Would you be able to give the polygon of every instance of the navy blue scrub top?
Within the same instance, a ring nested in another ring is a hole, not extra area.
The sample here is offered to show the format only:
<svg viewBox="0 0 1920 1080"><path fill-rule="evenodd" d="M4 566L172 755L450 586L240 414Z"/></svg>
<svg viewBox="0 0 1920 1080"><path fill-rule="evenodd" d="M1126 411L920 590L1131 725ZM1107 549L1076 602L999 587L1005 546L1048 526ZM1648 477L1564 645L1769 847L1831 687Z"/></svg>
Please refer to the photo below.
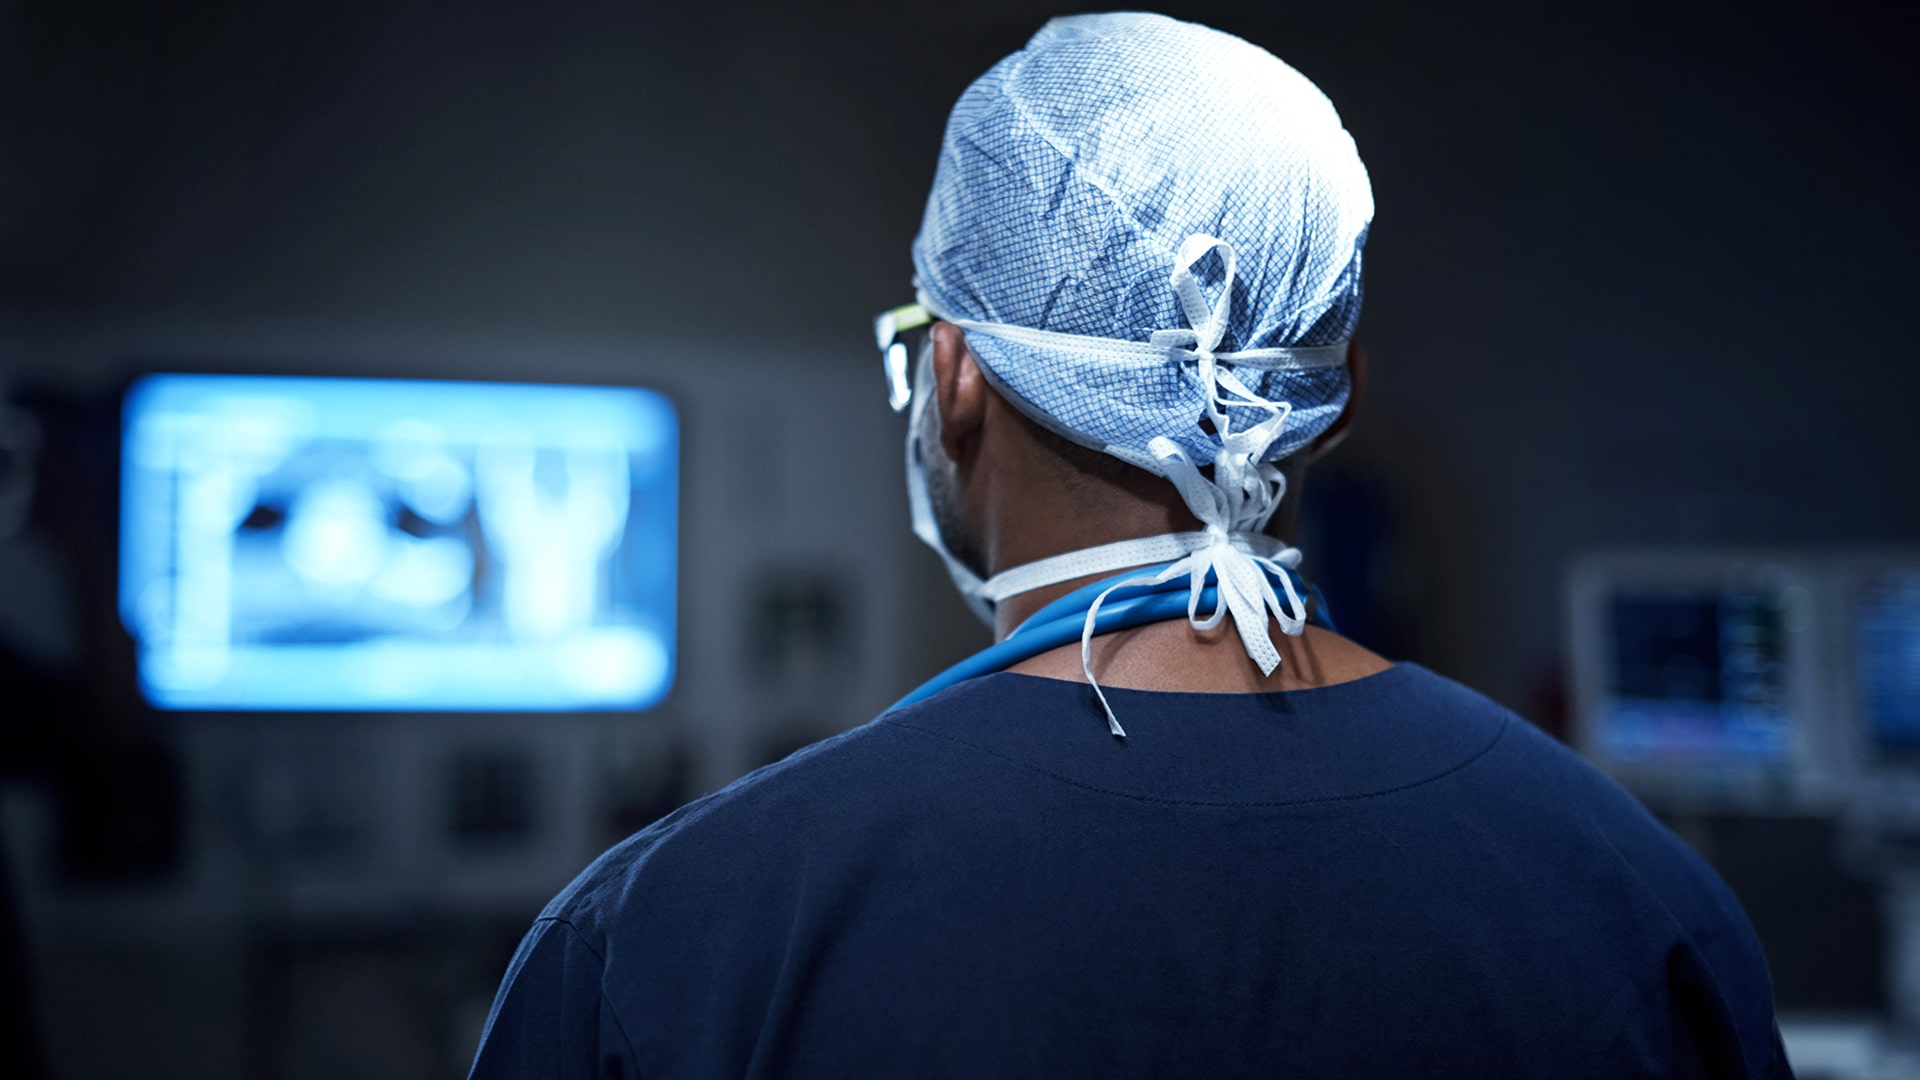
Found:
<svg viewBox="0 0 1920 1080"><path fill-rule="evenodd" d="M1485 698L1413 664L1333 687L1268 695L1106 691L1129 736L1113 739L1087 685L1006 673L977 678L807 749L681 809L607 852L547 906L511 961L473 1066L473 1077L965 1076L1786 1077L1763 953L1739 905L1716 874L1624 792L1568 750Z"/></svg>

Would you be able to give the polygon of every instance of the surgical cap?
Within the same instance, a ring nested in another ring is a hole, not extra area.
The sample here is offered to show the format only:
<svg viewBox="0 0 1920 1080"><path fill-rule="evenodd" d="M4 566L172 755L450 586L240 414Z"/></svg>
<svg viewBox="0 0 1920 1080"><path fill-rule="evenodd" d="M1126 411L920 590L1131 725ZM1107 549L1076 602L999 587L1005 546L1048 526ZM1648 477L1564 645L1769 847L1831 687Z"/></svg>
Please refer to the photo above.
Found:
<svg viewBox="0 0 1920 1080"><path fill-rule="evenodd" d="M1366 170L1331 103L1309 80L1271 54L1232 35L1158 15L1120 13L1056 18L971 85L952 110L913 257L920 300L937 317L1139 342L1187 324L1168 278L1176 253L1194 233L1226 240L1237 257L1221 351L1344 344L1352 335L1361 309L1361 253L1374 209ZM1221 443L1201 423L1206 393L1191 364L1118 365L1069 347L1040 347L969 329L968 344L994 382L1035 421L1096 450L1139 452L1155 435L1171 438L1198 461L1211 461ZM1333 424L1351 392L1347 368L1340 365L1302 371L1240 370L1246 386L1261 397L1293 406L1282 434L1264 453L1269 462L1293 453ZM1214 252L1194 269L1212 304L1226 278L1226 263Z"/></svg>

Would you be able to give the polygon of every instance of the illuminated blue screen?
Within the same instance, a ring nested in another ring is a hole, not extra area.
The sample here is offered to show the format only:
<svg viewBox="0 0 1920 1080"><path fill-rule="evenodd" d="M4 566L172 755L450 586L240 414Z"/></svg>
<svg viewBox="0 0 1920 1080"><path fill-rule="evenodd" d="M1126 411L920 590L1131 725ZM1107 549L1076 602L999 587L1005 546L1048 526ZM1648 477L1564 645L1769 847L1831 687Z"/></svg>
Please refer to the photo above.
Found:
<svg viewBox="0 0 1920 1080"><path fill-rule="evenodd" d="M248 376L154 375L135 384L124 409L120 611L136 640L142 692L161 708L241 710L535 710L638 709L657 703L670 685L674 664L678 429L674 408L657 393L629 388Z"/></svg>
<svg viewBox="0 0 1920 1080"><path fill-rule="evenodd" d="M1609 661L1599 740L1604 750L1621 760L1695 763L1784 761L1792 730L1786 633L1787 613L1782 597L1773 591L1627 593L1611 597L1609 604Z"/></svg>
<svg viewBox="0 0 1920 1080"><path fill-rule="evenodd" d="M1871 583L1857 610L1858 625L1857 674L1869 739L1876 750L1885 754L1920 754L1920 574L1887 574Z"/></svg>

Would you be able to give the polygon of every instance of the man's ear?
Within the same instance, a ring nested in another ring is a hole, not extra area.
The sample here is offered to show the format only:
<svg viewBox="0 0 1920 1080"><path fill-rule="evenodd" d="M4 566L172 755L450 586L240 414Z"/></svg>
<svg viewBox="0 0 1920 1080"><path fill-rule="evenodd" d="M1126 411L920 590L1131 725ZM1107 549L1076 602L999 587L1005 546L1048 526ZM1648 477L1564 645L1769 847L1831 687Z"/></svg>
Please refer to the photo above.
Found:
<svg viewBox="0 0 1920 1080"><path fill-rule="evenodd" d="M1317 460L1338 446L1345 438L1364 396L1368 378L1367 356L1363 347L1357 341L1350 343L1347 362L1350 378L1350 394L1343 410L1330 427L1310 443L1308 449L1308 461Z"/></svg>
<svg viewBox="0 0 1920 1080"><path fill-rule="evenodd" d="M991 391L959 327L940 320L932 326L934 392L941 446L949 460L962 467L968 464L984 423Z"/></svg>

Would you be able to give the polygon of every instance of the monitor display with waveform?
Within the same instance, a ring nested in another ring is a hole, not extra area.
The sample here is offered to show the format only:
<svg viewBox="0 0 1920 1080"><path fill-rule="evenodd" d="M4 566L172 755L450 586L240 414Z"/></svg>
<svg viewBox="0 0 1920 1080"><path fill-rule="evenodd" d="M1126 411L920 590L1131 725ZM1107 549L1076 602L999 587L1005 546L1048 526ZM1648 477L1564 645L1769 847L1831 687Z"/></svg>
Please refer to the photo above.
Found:
<svg viewBox="0 0 1920 1080"><path fill-rule="evenodd" d="M678 418L666 397L638 388L266 376L165 374L140 379L125 400L119 600L122 617L137 642L141 690L159 708L202 710L544 711L646 708L665 696L674 671Z"/></svg>
<svg viewBox="0 0 1920 1080"><path fill-rule="evenodd" d="M1909 565L1904 570L1888 569L1872 574L1863 582L1854 612L1856 621L1853 666L1867 744L1874 757L1920 758L1920 571Z"/></svg>
<svg viewBox="0 0 1920 1080"><path fill-rule="evenodd" d="M1786 600L1777 590L1747 587L1712 591L1629 591L1612 596L1608 604L1607 664L1600 743L1606 751L1626 761L1778 760L1786 756L1792 731Z"/></svg>

